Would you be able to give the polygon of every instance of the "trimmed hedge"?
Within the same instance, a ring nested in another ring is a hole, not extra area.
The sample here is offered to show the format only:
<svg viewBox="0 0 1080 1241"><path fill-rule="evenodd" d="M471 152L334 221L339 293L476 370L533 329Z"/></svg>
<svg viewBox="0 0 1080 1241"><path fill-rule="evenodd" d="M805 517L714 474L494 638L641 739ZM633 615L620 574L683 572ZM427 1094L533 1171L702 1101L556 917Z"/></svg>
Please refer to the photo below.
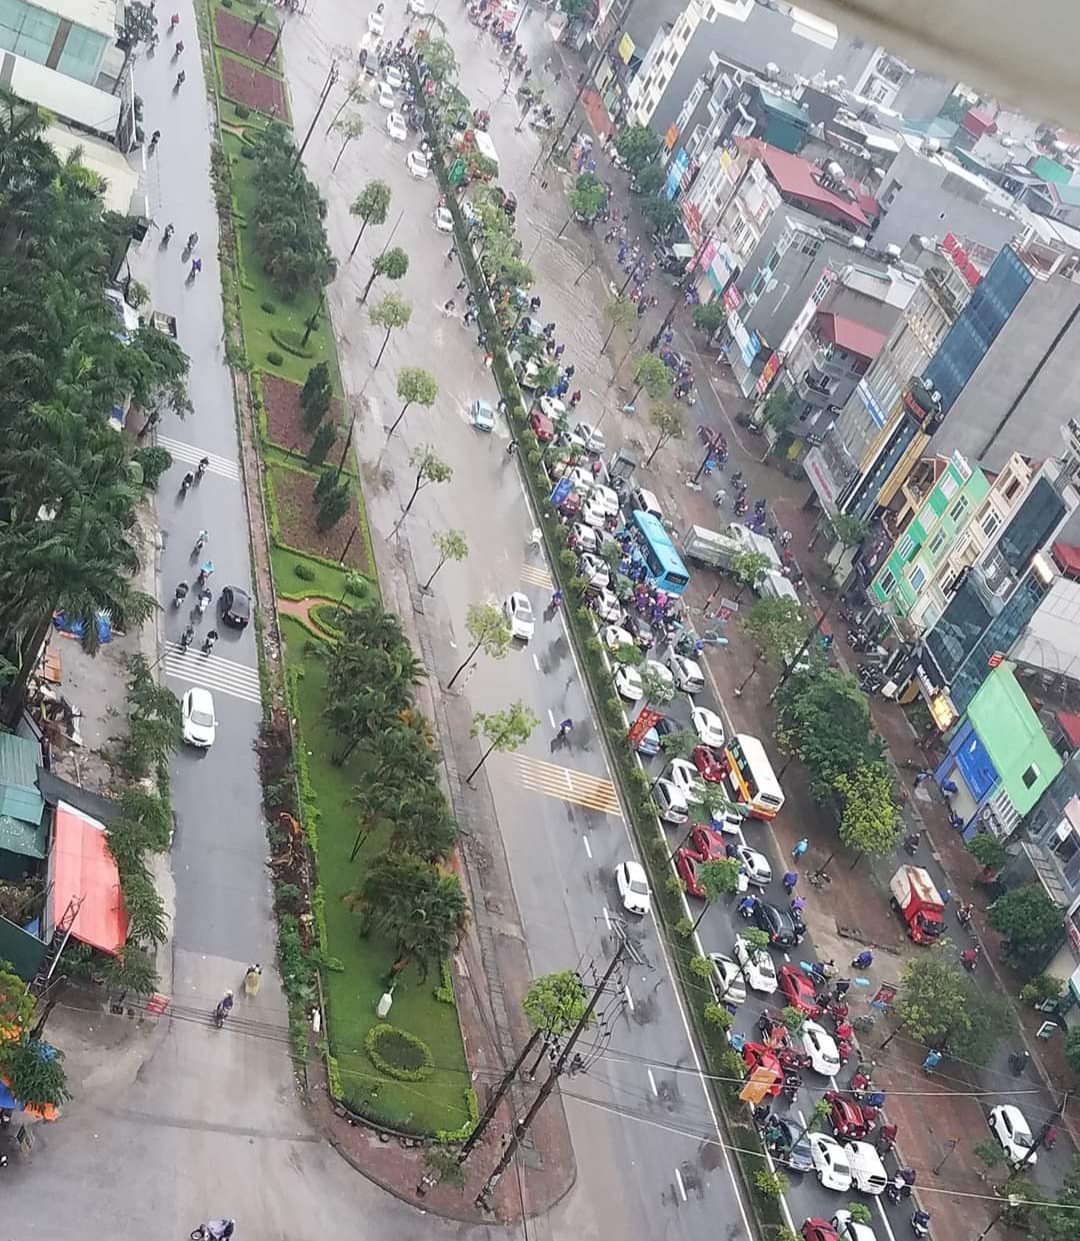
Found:
<svg viewBox="0 0 1080 1241"><path fill-rule="evenodd" d="M434 1060L430 1048L417 1035L386 1023L381 1023L371 1027L365 1036L364 1043L365 1052L376 1068L384 1074L397 1080L416 1082L424 1080L434 1072Z"/></svg>

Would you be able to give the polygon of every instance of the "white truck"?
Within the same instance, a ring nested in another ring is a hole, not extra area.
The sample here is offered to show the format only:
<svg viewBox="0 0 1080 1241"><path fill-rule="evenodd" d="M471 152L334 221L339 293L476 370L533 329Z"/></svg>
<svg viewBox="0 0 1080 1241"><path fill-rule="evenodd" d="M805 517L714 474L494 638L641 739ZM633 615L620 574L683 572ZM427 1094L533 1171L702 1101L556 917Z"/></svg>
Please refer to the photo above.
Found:
<svg viewBox="0 0 1080 1241"><path fill-rule="evenodd" d="M876 1196L883 1192L889 1180L887 1172L875 1147L869 1143L861 1141L851 1141L846 1144L846 1151L854 1186L863 1193Z"/></svg>
<svg viewBox="0 0 1080 1241"><path fill-rule="evenodd" d="M712 567L725 570L729 567L734 556L747 552L758 552L768 557L774 570L780 572L781 560L771 540L755 533L742 523L732 522L727 525L721 533L697 526L690 526L683 537L683 551L689 557Z"/></svg>

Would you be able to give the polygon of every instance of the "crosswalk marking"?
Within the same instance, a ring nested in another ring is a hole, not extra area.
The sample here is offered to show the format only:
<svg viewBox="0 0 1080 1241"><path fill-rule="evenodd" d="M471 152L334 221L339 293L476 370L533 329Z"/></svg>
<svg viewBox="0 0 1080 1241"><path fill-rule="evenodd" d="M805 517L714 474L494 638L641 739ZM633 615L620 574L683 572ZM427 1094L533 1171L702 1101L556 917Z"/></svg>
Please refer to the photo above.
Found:
<svg viewBox="0 0 1080 1241"><path fill-rule="evenodd" d="M170 642L165 656L165 676L233 696L261 706L261 689L257 670L224 658L204 653L196 647L189 647L186 651L177 643Z"/></svg>
<svg viewBox="0 0 1080 1241"><path fill-rule="evenodd" d="M550 573L543 567L525 564L520 566L520 576L527 583L539 586L550 591L553 587L553 582Z"/></svg>
<svg viewBox="0 0 1080 1241"><path fill-rule="evenodd" d="M230 459L210 453L190 444L164 436L159 436L156 443L168 450L174 459L190 464L196 464L206 455L209 459L208 472L221 475L233 481L240 482L240 473L238 465Z"/></svg>
<svg viewBox="0 0 1080 1241"><path fill-rule="evenodd" d="M591 809L621 817L621 811L614 787L610 780L580 772L524 754L514 753L509 756L517 782L531 790Z"/></svg>

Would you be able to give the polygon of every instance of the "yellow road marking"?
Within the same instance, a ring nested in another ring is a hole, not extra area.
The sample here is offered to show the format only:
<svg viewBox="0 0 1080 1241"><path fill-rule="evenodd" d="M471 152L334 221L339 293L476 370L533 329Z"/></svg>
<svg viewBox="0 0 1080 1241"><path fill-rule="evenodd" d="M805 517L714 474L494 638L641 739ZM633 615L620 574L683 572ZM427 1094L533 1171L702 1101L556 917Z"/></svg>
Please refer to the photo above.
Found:
<svg viewBox="0 0 1080 1241"><path fill-rule="evenodd" d="M514 768L517 782L528 789L597 811L621 817L621 810L613 783L607 779L572 770L563 766L522 754L510 754L509 758Z"/></svg>
<svg viewBox="0 0 1080 1241"><path fill-rule="evenodd" d="M519 567L521 578L528 583L542 587L548 590L552 590L553 584L550 573L542 567L525 564Z"/></svg>

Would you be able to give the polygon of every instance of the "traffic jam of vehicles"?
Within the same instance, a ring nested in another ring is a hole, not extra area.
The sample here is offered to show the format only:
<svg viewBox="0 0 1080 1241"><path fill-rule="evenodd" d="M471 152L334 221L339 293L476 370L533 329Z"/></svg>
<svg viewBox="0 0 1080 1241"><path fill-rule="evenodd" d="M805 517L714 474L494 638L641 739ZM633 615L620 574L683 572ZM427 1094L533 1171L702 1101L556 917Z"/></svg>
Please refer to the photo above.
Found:
<svg viewBox="0 0 1080 1241"><path fill-rule="evenodd" d="M734 1015L728 1039L745 1063L747 1078L743 1093L777 1169L794 1176L799 1195L791 1209L809 1212L801 1231L807 1241L876 1241L874 1229L843 1210L827 1210L828 1194L853 1194L874 1198L888 1237L893 1236L882 1201L917 1235L928 1235L929 1220L911 1199L917 1174L910 1168L885 1169L898 1135L887 1119L885 1094L876 1088L858 1050L858 1036L895 997L895 988L881 986L854 1016L847 992L873 958L868 949L851 961L852 978L840 977L835 963L815 961L804 918L795 861L775 867L776 847L765 825L783 810L785 797L761 739L745 734L729 735L703 655L708 645L723 646L722 617L708 633L698 634L681 599L691 578L682 555L722 571L740 551L768 549L774 566L758 593L782 598L791 588L791 563L762 532L733 521L722 534L692 526L681 540L681 555L655 495L633 483L634 456L622 449L605 458L603 440L592 426L567 429L565 412L536 405L534 424L567 453L549 465L551 502L565 523L567 546L577 555L577 572L586 579L597 635L627 716L628 737L650 781L651 796L671 847L671 865L682 882L692 917L697 918L708 899L700 868L711 860L732 859L740 865L734 912L758 934L728 928L720 907L700 926L715 999ZM914 944L933 945L944 929L944 902L925 868L902 864L891 879L891 902ZM626 913L641 917L651 908L646 872L630 861L619 868L618 889ZM1008 1159L1031 1135L1017 1108L996 1108L989 1123ZM695 742L688 757L666 755L665 738L691 733ZM829 1102L827 1117L810 1126L818 1099ZM666 686L661 706L649 700L649 684ZM619 652L637 647L642 659L621 663ZM853 1070L843 1087L836 1080L851 1060ZM825 1194L805 1188L815 1179ZM708 942L724 932L728 942Z"/></svg>

